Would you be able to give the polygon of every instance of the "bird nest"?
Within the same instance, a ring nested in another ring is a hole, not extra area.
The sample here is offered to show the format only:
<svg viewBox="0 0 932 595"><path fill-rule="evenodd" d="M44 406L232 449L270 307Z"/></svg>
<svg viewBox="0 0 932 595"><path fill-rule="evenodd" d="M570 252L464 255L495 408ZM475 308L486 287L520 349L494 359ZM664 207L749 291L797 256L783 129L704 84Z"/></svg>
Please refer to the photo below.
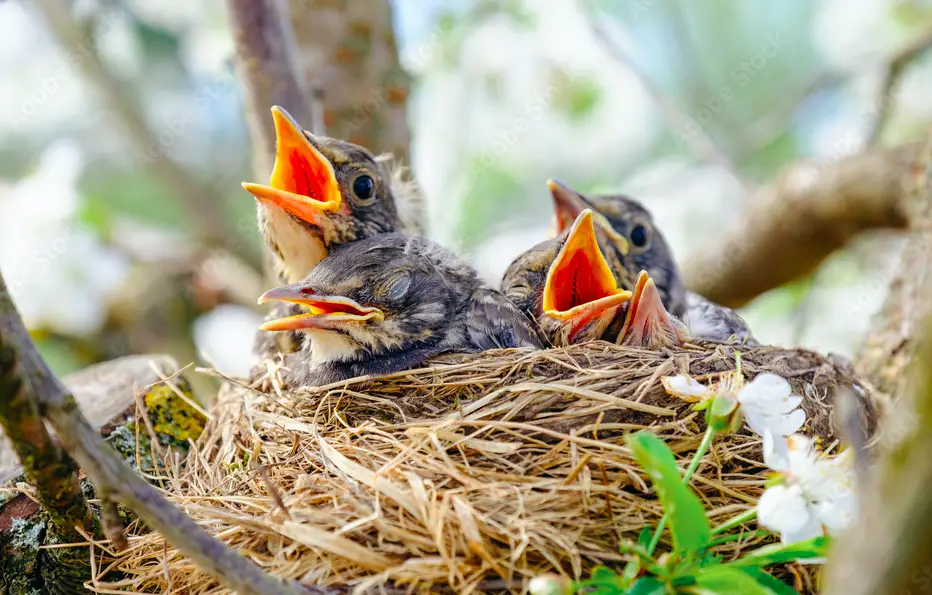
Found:
<svg viewBox="0 0 932 595"><path fill-rule="evenodd" d="M597 564L622 565L619 543L660 520L662 508L621 437L626 433L647 428L662 437L683 462L695 451L704 429L702 414L663 390L661 377L686 372L702 382L735 368L736 352L731 346L690 347L659 353L595 342L570 348L535 351L510 350L438 358L426 368L318 388L283 388L274 365L250 386L230 381L222 388L206 431L182 463L165 461L162 484L168 495L203 527L275 575L315 585L340 585L360 590L431 588L459 593L526 592L526 580L547 571L582 579ZM742 368L749 378L766 370L784 376L804 399L808 433L820 437L824 448L833 446L832 399L845 388L860 402L863 425L872 433L879 408L843 363L803 350L763 347L741 349ZM755 504L766 480L759 439L741 432L714 442L692 481L716 524ZM204 594L228 592L154 533L139 532L111 566L134 591ZM812 591L812 566L782 568L781 573L803 591ZM719 546L726 559L761 543L759 536Z"/></svg>

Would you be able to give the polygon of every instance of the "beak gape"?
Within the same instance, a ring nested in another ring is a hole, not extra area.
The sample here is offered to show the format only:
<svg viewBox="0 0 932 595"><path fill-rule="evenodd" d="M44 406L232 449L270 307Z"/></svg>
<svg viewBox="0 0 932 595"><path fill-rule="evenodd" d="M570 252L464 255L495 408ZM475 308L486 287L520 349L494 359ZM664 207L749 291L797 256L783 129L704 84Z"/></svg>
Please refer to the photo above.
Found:
<svg viewBox="0 0 932 595"><path fill-rule="evenodd" d="M584 209L576 218L568 233L566 241L549 269L544 287L542 307L545 315L559 321L567 330L567 339L571 344L581 331L592 323L604 322L607 326L619 306L629 299L632 294L618 288L616 281L598 246L594 228L592 210Z"/></svg>
<svg viewBox="0 0 932 595"><path fill-rule="evenodd" d="M260 325L260 330L269 331L284 331L310 329L334 329L350 324L384 320L384 313L378 308L362 306L354 300L343 296L327 296L308 293L297 286L291 285L272 289L264 293L258 300L259 304L275 301L298 304L307 308L309 312L268 321Z"/></svg>
<svg viewBox="0 0 932 595"><path fill-rule="evenodd" d="M667 311L663 305L659 291L647 272L642 270L637 276L633 294L629 303L623 327L617 338L618 344L656 349L683 344L687 338L685 327L671 315Z"/></svg>
<svg viewBox="0 0 932 595"><path fill-rule="evenodd" d="M242 183L243 187L261 201L278 207L307 223L314 224L322 213L335 211L341 207L342 198L332 164L308 139L301 128L283 108L275 106L272 111L276 132L277 141L275 162L269 185Z"/></svg>

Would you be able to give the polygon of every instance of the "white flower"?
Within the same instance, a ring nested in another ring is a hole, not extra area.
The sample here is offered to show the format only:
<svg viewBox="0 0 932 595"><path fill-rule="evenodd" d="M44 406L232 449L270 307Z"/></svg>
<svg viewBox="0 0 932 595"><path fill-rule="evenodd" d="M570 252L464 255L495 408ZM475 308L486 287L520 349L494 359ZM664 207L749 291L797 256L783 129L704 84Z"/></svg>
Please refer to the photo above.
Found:
<svg viewBox="0 0 932 595"><path fill-rule="evenodd" d="M758 521L763 526L780 533L783 543L789 544L826 534L839 533L853 522L857 509L857 499L854 491L853 456L849 450L832 458L818 456L810 439L797 434L785 439L767 432L764 437L764 464L781 474L781 482L766 489L757 504Z"/></svg>
<svg viewBox="0 0 932 595"><path fill-rule="evenodd" d="M668 394L679 398L689 402L698 402L712 396L712 390L708 387L700 383L689 375L678 375L676 376L665 376L661 378L661 382Z"/></svg>
<svg viewBox="0 0 932 595"><path fill-rule="evenodd" d="M799 406L802 402L802 397L793 395L790 384L783 378L771 373L764 373L757 376L739 391L737 398L747 424L754 432L763 437L768 431L778 437L788 436L799 430L805 424L806 414Z"/></svg>

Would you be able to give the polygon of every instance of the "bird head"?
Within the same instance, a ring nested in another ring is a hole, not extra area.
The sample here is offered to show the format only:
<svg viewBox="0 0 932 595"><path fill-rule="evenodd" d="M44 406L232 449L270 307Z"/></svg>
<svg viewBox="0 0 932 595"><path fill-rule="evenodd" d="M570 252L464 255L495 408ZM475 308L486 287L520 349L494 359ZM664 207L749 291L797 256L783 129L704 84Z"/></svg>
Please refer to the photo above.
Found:
<svg viewBox="0 0 932 595"><path fill-rule="evenodd" d="M646 271L641 270L637 276L631 298L624 313L623 325L617 336L616 342L623 345L653 349L660 349L683 344L688 338L686 327L666 310L657 287Z"/></svg>
<svg viewBox="0 0 932 595"><path fill-rule="evenodd" d="M603 257L598 244L591 210L585 209L577 217L566 233L562 244L546 275L541 303L542 315L538 319L544 332L556 345L569 344L600 338L622 305L632 296L631 292L620 290L611 269Z"/></svg>
<svg viewBox="0 0 932 595"><path fill-rule="evenodd" d="M335 246L380 233L395 231L402 226L395 203L388 174L366 149L345 141L311 134L303 130L284 109L276 106L271 109L276 131L276 157L269 185L244 183L243 187L257 198L260 224L265 240L279 257L286 281L295 282L304 277Z"/></svg>
<svg viewBox="0 0 932 595"><path fill-rule="evenodd" d="M311 358L316 361L353 361L400 351L437 341L462 300L468 298L468 282L476 277L464 270L461 278L455 269L445 269L419 251L427 242L392 233L381 235L338 247L301 282L271 289L259 297L259 304L274 301L297 304L305 308L306 312L265 322L259 328L265 331L303 331L310 335ZM408 243L418 244L413 249Z"/></svg>
<svg viewBox="0 0 932 595"><path fill-rule="evenodd" d="M638 200L622 195L598 195L586 196L557 180L548 180L548 186L554 199L555 215L555 230L560 234L582 210L588 208L596 213L600 244L622 287L633 287L638 272L642 270L648 271L664 301L678 311L681 307L685 307L685 288L679 271L667 242L655 224L649 211Z"/></svg>

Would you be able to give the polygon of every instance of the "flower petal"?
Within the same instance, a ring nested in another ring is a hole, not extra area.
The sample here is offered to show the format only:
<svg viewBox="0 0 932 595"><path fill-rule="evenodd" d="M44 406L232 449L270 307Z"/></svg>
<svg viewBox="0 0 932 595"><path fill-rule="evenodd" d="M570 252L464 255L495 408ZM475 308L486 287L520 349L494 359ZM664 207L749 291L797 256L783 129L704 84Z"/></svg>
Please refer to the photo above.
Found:
<svg viewBox="0 0 932 595"><path fill-rule="evenodd" d="M772 420L770 427L776 430L775 433L782 436L788 436L797 432L806 423L806 414L802 409L798 409L787 414L778 416Z"/></svg>
<svg viewBox="0 0 932 595"><path fill-rule="evenodd" d="M710 389L690 376L686 375L679 375L675 376L666 376L661 378L661 382L668 394L679 398L689 402L697 402L711 394Z"/></svg>
<svg viewBox="0 0 932 595"><path fill-rule="evenodd" d="M770 431L766 430L763 436L763 459L766 466L775 471L784 472L789 470L789 448L785 436L775 435Z"/></svg>
<svg viewBox="0 0 932 595"><path fill-rule="evenodd" d="M751 402L759 404L781 402L791 395L792 389L790 385L784 378L771 373L764 373L757 376L739 392L738 399L740 403Z"/></svg>
<svg viewBox="0 0 932 595"><path fill-rule="evenodd" d="M813 520L801 489L798 485L779 484L766 489L758 501L757 505L758 521L762 526L782 534L793 534L806 528Z"/></svg>
<svg viewBox="0 0 932 595"><path fill-rule="evenodd" d="M844 497L832 500L828 500L818 503L814 508L814 513L819 522L827 528L831 533L835 534L844 530L850 526L854 521L857 515L857 500L853 492Z"/></svg>
<svg viewBox="0 0 932 595"><path fill-rule="evenodd" d="M824 533L820 524L814 517L810 517L809 521L799 529L794 531L786 532L781 532L781 541L785 544L790 544L811 539L823 535Z"/></svg>

